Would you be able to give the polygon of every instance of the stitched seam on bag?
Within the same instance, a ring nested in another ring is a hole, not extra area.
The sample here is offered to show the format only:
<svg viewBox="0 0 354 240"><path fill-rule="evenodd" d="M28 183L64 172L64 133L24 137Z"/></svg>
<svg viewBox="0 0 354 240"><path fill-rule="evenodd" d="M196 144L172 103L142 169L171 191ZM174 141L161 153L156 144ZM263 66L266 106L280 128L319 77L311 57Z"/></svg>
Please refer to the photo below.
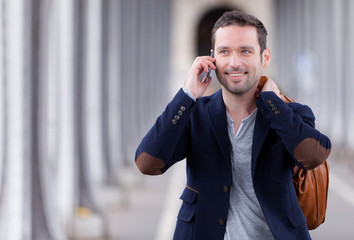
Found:
<svg viewBox="0 0 354 240"><path fill-rule="evenodd" d="M319 200L319 198L318 193L319 195L318 190L318 180L316 175L314 173L316 185L316 194L317 206L317 210L316 208L317 212L317 218L316 225L317 225L320 218L319 213L319 203L320 205Z"/></svg>
<svg viewBox="0 0 354 240"><path fill-rule="evenodd" d="M186 184L186 188L187 188L195 192L196 193L200 193L198 191L192 188L187 185Z"/></svg>
<svg viewBox="0 0 354 240"><path fill-rule="evenodd" d="M310 170L313 172L313 175L315 183L315 191L316 201L317 205L316 212L317 217L314 222L313 225L307 227L309 228L313 228L317 226L319 221L320 216L319 215L319 204L318 189L318 185L317 185L318 183L316 175L314 172L314 170Z"/></svg>

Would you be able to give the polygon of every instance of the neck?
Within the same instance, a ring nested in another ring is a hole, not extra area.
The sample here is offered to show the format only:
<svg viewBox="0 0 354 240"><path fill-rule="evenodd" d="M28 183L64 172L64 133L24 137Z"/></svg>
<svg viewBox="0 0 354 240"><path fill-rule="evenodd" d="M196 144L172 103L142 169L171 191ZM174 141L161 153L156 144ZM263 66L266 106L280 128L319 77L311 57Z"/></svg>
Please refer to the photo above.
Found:
<svg viewBox="0 0 354 240"><path fill-rule="evenodd" d="M234 121L238 119L243 119L249 116L256 108L256 102L255 91L250 90L246 93L242 95L237 95L229 92L225 89L222 86L222 91L223 101L224 101L227 113L229 114Z"/></svg>

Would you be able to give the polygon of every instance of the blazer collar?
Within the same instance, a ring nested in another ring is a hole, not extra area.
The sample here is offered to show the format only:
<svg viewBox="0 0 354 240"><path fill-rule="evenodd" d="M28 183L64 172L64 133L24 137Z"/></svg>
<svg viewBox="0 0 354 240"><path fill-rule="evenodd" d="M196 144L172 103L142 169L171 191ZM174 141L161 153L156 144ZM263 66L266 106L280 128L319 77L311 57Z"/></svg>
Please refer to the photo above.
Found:
<svg viewBox="0 0 354 240"><path fill-rule="evenodd" d="M231 167L231 156L230 152L231 145L230 140L228 134L226 114L225 104L224 104L221 90L213 95L211 100L207 104L207 110L212 129L217 139L218 144L223 154L225 159L227 160L227 164ZM260 112L259 110L257 113L255 126L252 145L252 157L251 164L252 176L254 177L256 163L261 149L268 133L270 129L269 125Z"/></svg>
<svg viewBox="0 0 354 240"><path fill-rule="evenodd" d="M207 104L207 110L209 118L211 123L212 129L217 139L218 144L227 162L230 166L231 168L231 163L230 159L231 159L230 149L231 145L228 134L227 125L226 112L225 105L222 98L222 93L220 89L218 92L213 95L211 100Z"/></svg>

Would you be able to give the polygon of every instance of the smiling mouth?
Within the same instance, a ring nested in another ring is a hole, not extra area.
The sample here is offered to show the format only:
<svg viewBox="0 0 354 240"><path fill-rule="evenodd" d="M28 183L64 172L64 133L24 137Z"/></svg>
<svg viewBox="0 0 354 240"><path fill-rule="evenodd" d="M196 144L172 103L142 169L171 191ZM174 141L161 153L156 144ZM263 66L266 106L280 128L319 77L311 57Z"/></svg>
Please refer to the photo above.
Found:
<svg viewBox="0 0 354 240"><path fill-rule="evenodd" d="M229 73L229 76L233 77L237 77L242 76L246 73Z"/></svg>
<svg viewBox="0 0 354 240"><path fill-rule="evenodd" d="M232 73L227 72L225 73L231 77L231 78L235 78L235 80L240 78L241 77L246 75L247 73L248 75L248 72L244 72Z"/></svg>

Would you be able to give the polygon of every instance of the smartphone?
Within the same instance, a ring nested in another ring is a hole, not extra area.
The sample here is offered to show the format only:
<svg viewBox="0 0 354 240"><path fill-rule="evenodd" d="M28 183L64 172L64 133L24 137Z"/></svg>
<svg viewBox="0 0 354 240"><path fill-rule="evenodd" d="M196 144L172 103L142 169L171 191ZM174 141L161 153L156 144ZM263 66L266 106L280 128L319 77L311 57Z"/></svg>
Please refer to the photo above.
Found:
<svg viewBox="0 0 354 240"><path fill-rule="evenodd" d="M206 76L205 81L208 82L209 80L210 75L211 71L211 67L209 65L208 70L208 72ZM210 56L213 57L214 57L214 53L212 49L210 51Z"/></svg>
<svg viewBox="0 0 354 240"><path fill-rule="evenodd" d="M207 73L203 71L201 73L198 77L199 81L204 82L202 81L208 82L209 80L209 78L211 73L211 69L212 68L208 67L208 71ZM210 56L213 57L214 57L214 53L213 50L210 50Z"/></svg>

